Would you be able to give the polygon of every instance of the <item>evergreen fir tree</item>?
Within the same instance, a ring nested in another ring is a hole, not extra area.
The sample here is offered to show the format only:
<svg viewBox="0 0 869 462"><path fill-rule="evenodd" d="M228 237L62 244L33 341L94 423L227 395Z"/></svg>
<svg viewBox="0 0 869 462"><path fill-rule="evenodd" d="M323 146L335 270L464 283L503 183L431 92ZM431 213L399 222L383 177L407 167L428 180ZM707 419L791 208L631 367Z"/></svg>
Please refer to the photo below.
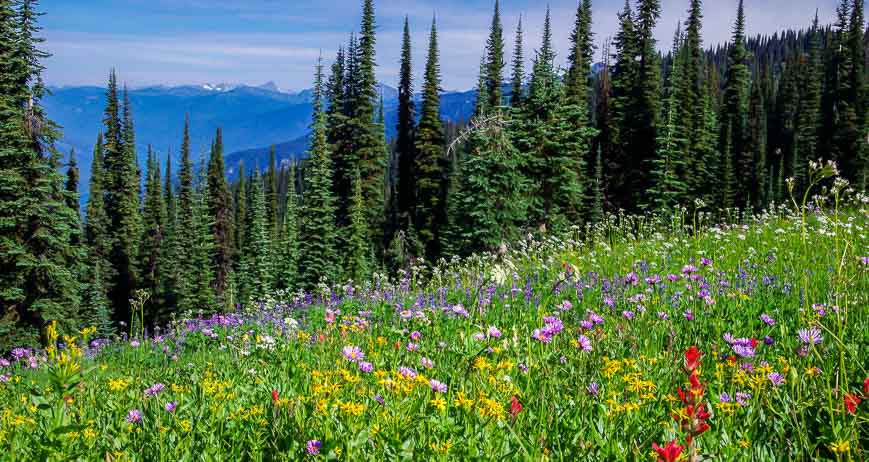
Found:
<svg viewBox="0 0 869 462"><path fill-rule="evenodd" d="M522 17L520 16L516 31L512 62L512 79L511 102L511 106L515 108L520 107L524 98L525 63L524 62Z"/></svg>
<svg viewBox="0 0 869 462"><path fill-rule="evenodd" d="M685 36L683 44L683 68L684 72L681 86L675 90L682 110L677 118L687 146L684 146L687 184L691 193L711 192L715 178L712 172L715 168L713 164L716 160L709 155L716 150L718 143L710 145L700 140L699 133L705 128L709 128L709 120L712 116L707 113L713 103L705 101L704 68L701 32L702 22L702 0L691 0L689 4L688 17L685 23Z"/></svg>
<svg viewBox="0 0 869 462"><path fill-rule="evenodd" d="M69 156L69 160L67 167L65 189L68 194L67 197L67 207L74 211L77 216L81 215L78 191L79 189L79 181L80 177L74 149L71 149ZM73 245L77 245L77 241L72 241Z"/></svg>
<svg viewBox="0 0 869 462"><path fill-rule="evenodd" d="M749 100L747 135L747 149L751 154L753 162L749 169L753 172L754 184L750 186L751 195L754 199L753 206L758 207L765 206L771 199L768 192L769 186L769 170L767 166L767 143L768 129L764 98L759 79L752 82ZM745 170L739 174L746 174Z"/></svg>
<svg viewBox="0 0 869 462"><path fill-rule="evenodd" d="M299 220L299 201L296 189L296 177L295 164L291 160L289 170L289 178L287 188L287 195L283 217L281 239L278 248L278 263L276 283L276 289L290 289L295 288L298 282L300 237Z"/></svg>
<svg viewBox="0 0 869 462"><path fill-rule="evenodd" d="M322 104L322 64L318 63L315 82L314 110L308 168L305 176L307 181L300 218L300 254L299 258L300 282L303 288L312 289L323 279L333 279L335 275L335 263L338 259L334 245L335 238L334 229L335 213L334 198L332 194L332 180L331 163L326 135L326 122Z"/></svg>
<svg viewBox="0 0 869 462"><path fill-rule="evenodd" d="M488 109L493 109L499 107L503 104L503 71L505 66L504 49L503 28L500 15L500 9L499 0L496 0L491 24L486 46L486 53L485 64L486 68L485 77L488 100L486 104Z"/></svg>
<svg viewBox="0 0 869 462"><path fill-rule="evenodd" d="M721 151L725 153L725 161L730 160L739 173L726 171L722 172L725 178L733 177L736 183L725 187L733 188L734 202L729 206L742 205L757 198L750 195L757 180L754 176L754 153L746 146L748 96L750 81L750 72L748 66L749 55L745 42L745 18L743 1L739 0L737 16L733 31L733 42L729 48L724 90L724 102L720 124L722 128L720 136ZM729 134L731 138L725 138Z"/></svg>
<svg viewBox="0 0 869 462"><path fill-rule="evenodd" d="M277 244L280 227L278 179L279 174L277 167L275 146L271 145L269 151L269 167L267 172L263 179L264 183L264 192L266 200L266 206L267 228L270 235L271 242L275 245Z"/></svg>
<svg viewBox="0 0 869 462"><path fill-rule="evenodd" d="M232 266L234 239L233 233L232 200L227 183L224 169L223 144L222 130L218 127L207 170L207 194L208 217L211 224L210 230L213 240L215 250L211 265L214 269L215 275L213 286L217 295L221 297L226 290ZM275 191L274 195L277 196L276 180L272 187ZM277 201L276 197L272 200Z"/></svg>
<svg viewBox="0 0 869 462"><path fill-rule="evenodd" d="M208 183L205 177L206 173L206 162L203 155L200 160L193 192L193 239L189 244L190 265L195 268L187 281L187 298L182 299L181 307L186 310L194 310L200 313L208 314L220 311L214 287L215 275L215 263L216 247L214 231L214 224L210 211Z"/></svg>
<svg viewBox="0 0 869 462"><path fill-rule="evenodd" d="M130 301L137 286L137 268L139 239L141 235L139 211L139 193L140 187L134 141L131 107L126 90L125 89L123 109L119 106L116 75L112 72L109 83L104 122L105 126L105 143L104 150L106 181L104 186L106 193L105 207L108 220L107 230L110 244L109 261L112 268L112 278L108 295L117 321L130 322Z"/></svg>
<svg viewBox="0 0 869 462"><path fill-rule="evenodd" d="M174 268L176 281L175 288L178 308L183 311L188 311L200 308L195 303L194 295L196 272L201 270L193 265L195 254L197 234L196 211L197 206L193 167L190 153L189 117L185 116L185 120L181 148L181 163L177 199L176 221L173 234Z"/></svg>
<svg viewBox="0 0 869 462"><path fill-rule="evenodd" d="M832 149L833 159L837 161L840 170L850 180L855 180L854 176L861 167L857 164L857 157L861 150L860 143L862 139L858 126L857 97L859 90L854 86L862 84L854 79L863 72L855 69L865 62L865 58L856 63L854 57L862 58L862 50L858 54L853 48L857 33L862 34L863 23L851 25L856 16L862 16L862 2L856 0L855 5L860 3L858 12L852 11L850 0L842 0L837 9L837 21L835 25L834 58L836 66L835 124L832 139Z"/></svg>
<svg viewBox="0 0 869 462"><path fill-rule="evenodd" d="M144 204L142 215L143 220L143 230L139 252L139 274L140 288L148 291L150 295L145 315L145 323L154 324L163 320L163 303L162 282L164 277L163 266L165 262L164 247L166 212L163 195L159 162L149 144L148 151Z"/></svg>
<svg viewBox="0 0 869 462"><path fill-rule="evenodd" d="M804 57L800 67L801 81L799 85L802 90L799 100L795 126L795 150L804 159L814 160L820 158L818 150L818 141L821 122L820 118L821 100L821 65L820 32L818 28L817 12L809 36L809 51L807 59ZM793 176L801 181L805 178L805 167L801 158L793 166Z"/></svg>
<svg viewBox="0 0 869 462"><path fill-rule="evenodd" d="M446 174L445 141L443 127L440 117L440 71L436 24L433 20L431 29L423 89L423 97L420 120L415 139L416 156L414 168L416 179L416 200L414 214L416 218L416 232L425 251L425 256L432 262L440 253L440 233L446 221Z"/></svg>
<svg viewBox="0 0 869 462"><path fill-rule="evenodd" d="M234 235L234 251L233 262L237 270L244 257L244 252L246 248L246 237L245 233L247 220L247 196L245 170L243 160L239 165L239 177L237 185L235 189L234 206L234 221L233 225Z"/></svg>
<svg viewBox="0 0 869 462"><path fill-rule="evenodd" d="M603 163L601 154L602 148L598 146L594 164L594 177L591 187L592 193L590 211L588 218L588 222L592 224L600 223L604 219L603 199Z"/></svg>
<svg viewBox="0 0 869 462"><path fill-rule="evenodd" d="M364 207L364 199L362 193L362 184L357 174L357 180L355 183L353 201L350 211L351 215L350 220L350 236L348 244L348 248L347 263L345 269L345 277L360 282L365 280L369 275L372 268L373 256L373 252L367 236Z"/></svg>
<svg viewBox="0 0 869 462"><path fill-rule="evenodd" d="M47 118L41 105L45 90L41 77L42 68L41 61L48 56L38 48L43 39L36 36L39 29L35 21L38 15L33 9L34 1L24 0L16 10L7 2L0 2L0 91L0 217L0 293L0 351L6 351L16 346L37 344L40 330L49 322L58 321L60 334L72 333L80 327L79 296L81 288L76 271L82 260L81 247L70 245L80 225L79 218L67 204L72 199L64 187L64 178L58 169L60 165L59 154L53 147L58 135L52 122Z"/></svg>
<svg viewBox="0 0 869 462"><path fill-rule="evenodd" d="M567 95L578 105L587 106L589 102L590 90L589 81L590 69L594 53L594 46L592 28L592 19L591 0L582 0L578 5L573 32L570 37L571 43L570 53L568 57L568 70L565 81Z"/></svg>
<svg viewBox="0 0 869 462"><path fill-rule="evenodd" d="M397 214L399 222L403 224L412 221L413 206L415 202L415 173L413 169L416 155L414 144L415 118L412 71L411 39L408 18L405 18L402 46L399 92L398 99L398 122L395 149L398 163Z"/></svg>

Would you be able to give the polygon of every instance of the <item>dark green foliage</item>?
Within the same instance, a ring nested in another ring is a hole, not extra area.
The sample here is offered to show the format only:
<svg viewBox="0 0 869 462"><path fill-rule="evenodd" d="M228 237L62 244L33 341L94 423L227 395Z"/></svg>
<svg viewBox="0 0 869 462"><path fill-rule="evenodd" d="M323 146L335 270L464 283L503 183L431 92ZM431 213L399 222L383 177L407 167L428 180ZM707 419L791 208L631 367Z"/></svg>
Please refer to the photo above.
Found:
<svg viewBox="0 0 869 462"><path fill-rule="evenodd" d="M414 216L416 217L416 232L421 244L425 250L425 257L432 261L440 254L440 234L446 222L446 193L447 169L445 153L445 141L443 125L440 119L440 67L436 25L433 20L430 36L423 89L423 98L421 112L421 117L415 138L416 157L414 167L416 188Z"/></svg>
<svg viewBox="0 0 869 462"><path fill-rule="evenodd" d="M293 289L298 284L300 236L299 221L300 217L299 200L296 189L296 172L295 165L291 160L289 172L289 178L287 186L287 194L282 221L282 229L280 241L277 250L277 259L275 284L277 289Z"/></svg>
<svg viewBox="0 0 869 462"><path fill-rule="evenodd" d="M516 31L512 61L512 79L511 102L511 107L517 107L521 106L524 96L525 66L524 61L522 19L520 16Z"/></svg>
<svg viewBox="0 0 869 462"><path fill-rule="evenodd" d="M268 231L266 212L266 201L261 178L257 169L249 180L248 199L250 207L247 215L246 230L246 245L239 275L240 287L240 302L247 304L250 300L260 300L270 291L273 274L272 266L270 233Z"/></svg>
<svg viewBox="0 0 869 462"><path fill-rule="evenodd" d="M149 145L148 152L144 205L142 215L143 230L139 252L139 274L140 288L148 291L150 295L145 315L145 322L149 324L165 321L164 311L164 298L162 282L165 277L164 270L165 260L168 256L165 252L165 230L166 212L162 188L162 179L158 160Z"/></svg>
<svg viewBox="0 0 869 462"><path fill-rule="evenodd" d="M593 61L594 49L594 40L592 30L592 19L591 0L582 0L579 4L577 9L574 28L570 38L571 46L568 58L568 70L565 80L566 92L576 105L587 106L589 102L590 90L589 82L590 68Z"/></svg>
<svg viewBox="0 0 869 462"><path fill-rule="evenodd" d="M755 182L750 186L750 193L755 207L760 207L768 203L771 199L769 192L769 169L767 165L767 116L765 108L764 93L761 87L763 80L759 78L752 83L749 101L746 148L751 153L752 163L748 168L752 173Z"/></svg>
<svg viewBox="0 0 869 462"><path fill-rule="evenodd" d="M240 263L243 259L244 253L246 246L246 237L245 233L247 220L247 195L245 171L243 161L239 166L239 179L235 189L234 200L234 220L233 224L234 236L234 246L233 261L235 269L238 269Z"/></svg>
<svg viewBox="0 0 869 462"><path fill-rule="evenodd" d="M278 176L279 176L276 161L275 146L271 145L269 155L269 168L263 179L264 185L263 185L267 208L266 207L267 227L272 244L277 244L280 226L280 217L278 203L279 203Z"/></svg>
<svg viewBox="0 0 869 462"><path fill-rule="evenodd" d="M175 278L175 295L177 299L177 308L183 311L187 311L201 308L195 305L195 272L200 269L193 265L197 239L196 212L197 204L192 160L190 154L189 118L185 116L185 121L181 149L181 165L178 180L177 207L172 246L174 265L172 278Z"/></svg>
<svg viewBox="0 0 869 462"><path fill-rule="evenodd" d="M198 313L208 314L220 311L214 286L216 245L214 230L214 222L209 209L209 197L208 184L205 177L206 165L204 158L200 158L197 179L194 187L193 200L193 240L188 243L191 272L186 279L186 297L182 299L179 307L185 310L194 310ZM271 253L266 252L266 257L271 259Z"/></svg>
<svg viewBox="0 0 869 462"><path fill-rule="evenodd" d="M596 155L594 165L594 176L591 185L591 196L589 212L587 221L592 224L600 223L604 219L603 198L603 165L601 153L602 149L599 145Z"/></svg>
<svg viewBox="0 0 869 462"><path fill-rule="evenodd" d="M213 285L215 291L218 296L222 296L226 289L232 268L233 250L234 243L232 199L226 180L224 169L222 130L218 127L212 149L207 172L207 198L208 216L215 249L213 260L210 265L214 268L215 274ZM277 178L272 187L275 191L273 200L277 203Z"/></svg>
<svg viewBox="0 0 869 462"><path fill-rule="evenodd" d="M748 148L746 139L748 98L750 82L750 74L748 66L749 55L745 43L745 16L742 0L740 0L733 32L733 42L730 46L724 88L724 100L721 119L720 150L725 153L725 161L730 161L742 174L738 175L725 165L723 174L733 177L736 183L725 185L733 190L735 204L742 206L755 200L751 193L757 181L754 175L755 154Z"/></svg>
<svg viewBox="0 0 869 462"><path fill-rule="evenodd" d="M78 191L79 187L79 170L76 161L76 156L74 150L71 150L69 156L69 162L67 166L65 189L69 194L67 200L67 206L71 209L78 215L80 215L80 208Z"/></svg>
<svg viewBox="0 0 869 462"><path fill-rule="evenodd" d="M122 110L119 104L116 75L113 70L110 76L104 120L105 128L104 152L105 166L105 205L107 220L107 234L109 249L108 259L112 268L109 295L116 321L130 322L130 301L138 284L137 277L137 268L139 240L141 234L139 194L140 188L137 159L133 133L132 110L126 89L124 89L124 102Z"/></svg>
<svg viewBox="0 0 869 462"><path fill-rule="evenodd" d="M499 0L496 0L491 24L486 46L485 69L485 84L487 100L485 104L487 109L493 109L499 107L503 104L503 71L505 66L504 49L503 28L500 15L500 9Z"/></svg>
<svg viewBox="0 0 869 462"><path fill-rule="evenodd" d="M415 174L413 169L416 155L414 146L415 116L412 73L411 39L408 20L406 16L405 20L402 44L400 77L398 103L398 121L395 150L398 164L397 195L397 215L399 223L403 224L412 220L412 211L415 200Z"/></svg>
<svg viewBox="0 0 869 462"><path fill-rule="evenodd" d="M45 115L40 103L45 91L42 84L40 60L48 56L37 48L42 40L37 37L35 2L24 0L15 8L8 2L0 2L0 84L0 337L0 351L5 351L17 345L37 345L40 331L48 322L57 321L60 333L72 333L80 327L80 300L81 286L77 272L83 259L81 248L71 244L80 232L79 216L67 205L75 198L64 186L64 176L59 172L60 162L59 153L52 147L58 135L53 124Z"/></svg>
<svg viewBox="0 0 869 462"><path fill-rule="evenodd" d="M363 281L367 279L371 272L373 264L373 249L367 235L367 228L365 220L364 201L362 193L362 184L357 174L357 181L355 181L353 200L350 210L350 232L348 246L347 264L344 269L344 277L356 281Z"/></svg>
<svg viewBox="0 0 869 462"><path fill-rule="evenodd" d="M322 64L318 64L315 82L315 101L309 162L305 176L306 184L300 218L300 254L299 258L300 278L299 282L302 287L312 289L323 279L334 279L336 270L335 263L338 259L335 247L335 207L332 192L332 164L329 154L329 147L326 136L326 121L322 106Z"/></svg>

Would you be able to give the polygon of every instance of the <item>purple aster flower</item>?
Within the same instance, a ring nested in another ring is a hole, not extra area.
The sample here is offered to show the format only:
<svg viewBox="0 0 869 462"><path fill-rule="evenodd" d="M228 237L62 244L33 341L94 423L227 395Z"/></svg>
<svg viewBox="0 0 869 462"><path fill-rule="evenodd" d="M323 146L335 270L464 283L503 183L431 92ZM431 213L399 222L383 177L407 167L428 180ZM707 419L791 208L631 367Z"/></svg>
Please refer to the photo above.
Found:
<svg viewBox="0 0 869 462"><path fill-rule="evenodd" d="M401 310L399 314L402 319L406 321L412 319L413 317L413 313L409 310Z"/></svg>
<svg viewBox="0 0 869 462"><path fill-rule="evenodd" d="M775 320L768 315L766 314L762 314L759 319L769 326L774 326L775 324Z"/></svg>
<svg viewBox="0 0 869 462"><path fill-rule="evenodd" d="M588 313L588 319L594 323L595 325L599 325L604 323L604 321L603 317L594 312L590 311Z"/></svg>
<svg viewBox="0 0 869 462"><path fill-rule="evenodd" d="M169 401L171 402L167 402L165 406L165 410L170 413L174 413L177 407L177 402L173 401Z"/></svg>
<svg viewBox="0 0 869 462"><path fill-rule="evenodd" d="M625 277L625 283L628 285L635 285L639 281L639 277L638 276L635 272L630 272L632 273L628 273Z"/></svg>
<svg viewBox="0 0 869 462"><path fill-rule="evenodd" d="M10 366L11 364L9 361L4 358L0 358L0 367L5 367L3 368Z"/></svg>
<svg viewBox="0 0 869 462"><path fill-rule="evenodd" d="M353 362L357 362L364 359L364 352L358 347L350 345L346 345L342 350L342 355L349 361Z"/></svg>
<svg viewBox="0 0 869 462"><path fill-rule="evenodd" d="M598 396L598 395L600 391L600 387L598 383L595 382L591 382L586 388L587 391L589 395L594 396Z"/></svg>
<svg viewBox="0 0 869 462"><path fill-rule="evenodd" d="M532 333L532 337L541 342L546 343L551 343L552 339L552 335L542 329L535 329Z"/></svg>
<svg viewBox="0 0 869 462"><path fill-rule="evenodd" d="M420 360L421 365L426 368L430 369L434 368L434 365L433 361L428 358L424 357L423 356Z"/></svg>
<svg viewBox="0 0 869 462"><path fill-rule="evenodd" d="M735 395L735 401L743 407L747 407L752 398L752 394L745 392L737 392Z"/></svg>
<svg viewBox="0 0 869 462"><path fill-rule="evenodd" d="M152 386L148 388L144 391L145 396L148 397L152 397L157 395L161 392L162 392L165 387L163 383L157 383Z"/></svg>
<svg viewBox="0 0 869 462"><path fill-rule="evenodd" d="M646 283L653 286L658 284L662 282L662 279L660 275L654 274L645 279Z"/></svg>
<svg viewBox="0 0 869 462"><path fill-rule="evenodd" d="M716 300L711 296L708 295L703 298L707 306L712 306L716 304Z"/></svg>
<svg viewBox="0 0 869 462"><path fill-rule="evenodd" d="M677 274L673 274L671 273L667 275L667 277L668 281L673 282L675 282L681 279L681 276Z"/></svg>
<svg viewBox="0 0 869 462"><path fill-rule="evenodd" d="M681 272L686 275L688 275L697 271L697 267L693 265L686 265L682 268Z"/></svg>
<svg viewBox="0 0 869 462"><path fill-rule="evenodd" d="M657 315L659 319L664 321L668 320L669 316L666 312L661 311L657 313Z"/></svg>
<svg viewBox="0 0 869 462"><path fill-rule="evenodd" d="M141 411L137 409L132 409L134 410L130 410L126 418L126 421L132 424L137 424L141 422L142 420L142 415Z"/></svg>
<svg viewBox="0 0 869 462"><path fill-rule="evenodd" d="M634 311L626 310L622 312L623 317L629 320L630 320L634 319L635 315Z"/></svg>
<svg viewBox="0 0 869 462"><path fill-rule="evenodd" d="M415 378L417 374L416 373L413 369L407 367L401 366L398 371L400 375L406 379L411 379Z"/></svg>
<svg viewBox="0 0 869 462"><path fill-rule="evenodd" d="M485 341L486 337L485 333L479 332L473 335L474 340L481 342Z"/></svg>
<svg viewBox="0 0 869 462"><path fill-rule="evenodd" d="M700 261L701 261L701 265L705 267L711 266L713 263L713 261L711 259L703 257Z"/></svg>
<svg viewBox="0 0 869 462"><path fill-rule="evenodd" d="M749 345L737 344L733 344L732 348L735 354L743 358L751 358L755 356L755 349Z"/></svg>
<svg viewBox="0 0 869 462"><path fill-rule="evenodd" d="M529 369L528 368L524 363L519 363L518 366L517 366L520 371L524 373L527 373Z"/></svg>
<svg viewBox="0 0 869 462"><path fill-rule="evenodd" d="M770 346L774 344L775 343L774 339L770 336L765 336L764 340L764 344Z"/></svg>
<svg viewBox="0 0 869 462"><path fill-rule="evenodd" d="M558 307L560 310L565 311L569 311L571 310L573 306L571 302L567 300L564 300Z"/></svg>
<svg viewBox="0 0 869 462"><path fill-rule="evenodd" d="M695 319L693 311L689 309L690 310L686 310L683 314L685 319L689 321L693 321Z"/></svg>
<svg viewBox="0 0 869 462"><path fill-rule="evenodd" d="M809 329L801 329L798 331L798 335L801 341L806 345L813 344L811 345L816 345L820 344L823 340L820 330L816 327L812 327Z"/></svg>
<svg viewBox="0 0 869 462"><path fill-rule="evenodd" d="M586 352L591 352L593 348L592 349L592 344L590 338L584 335L580 335L578 339L579 348Z"/></svg>
<svg viewBox="0 0 869 462"><path fill-rule="evenodd" d="M413 341L419 341L421 337L421 333L417 331L413 331L410 336Z"/></svg>
<svg viewBox="0 0 869 462"><path fill-rule="evenodd" d="M820 304L814 304L812 307L813 311L821 318L825 317L826 313L826 309L824 305Z"/></svg>
<svg viewBox="0 0 869 462"><path fill-rule="evenodd" d="M360 361L358 366L360 371L365 373L369 373L373 371L374 367L372 363L364 361Z"/></svg>
<svg viewBox="0 0 869 462"><path fill-rule="evenodd" d="M730 395L725 392L722 392L719 396L719 401L723 403L730 403L732 400L730 396Z"/></svg>
<svg viewBox="0 0 869 462"><path fill-rule="evenodd" d="M419 345L415 343L411 342L408 342L406 346L406 350L410 352L414 352L418 350L419 349Z"/></svg>
<svg viewBox="0 0 869 462"><path fill-rule="evenodd" d="M562 355L561 357L560 355L559 361L562 365L567 363L568 360L566 356Z"/></svg>
<svg viewBox="0 0 869 462"><path fill-rule="evenodd" d="M768 378L771 383L775 386L778 387L784 384L784 379L781 374L780 374L776 372L772 372L768 374Z"/></svg>
<svg viewBox="0 0 869 462"><path fill-rule="evenodd" d="M609 307L614 307L615 305L615 301L612 297L608 296L605 296L604 299L604 304Z"/></svg>
<svg viewBox="0 0 869 462"><path fill-rule="evenodd" d="M502 333L497 327L493 326L489 326L487 332L488 337L493 338L500 338L502 335Z"/></svg>
<svg viewBox="0 0 869 462"><path fill-rule="evenodd" d="M585 330L590 330L594 327L594 323L592 321L588 320L584 320L580 322L580 327Z"/></svg>
<svg viewBox="0 0 869 462"><path fill-rule="evenodd" d="M309 440L306 445L306 449L307 453L311 455L315 455L319 454L322 447L322 443L318 440Z"/></svg>
<svg viewBox="0 0 869 462"><path fill-rule="evenodd" d="M137 348L140 346L140 342L137 340L135 339L130 342L130 346L133 348Z"/></svg>
<svg viewBox="0 0 869 462"><path fill-rule="evenodd" d="M385 399L382 395L378 394L377 393L374 397L375 401L377 401L380 405L385 406Z"/></svg>
<svg viewBox="0 0 869 462"><path fill-rule="evenodd" d="M446 393L447 391L447 385L439 381L434 379L430 379L429 384L432 390L437 393Z"/></svg>
<svg viewBox="0 0 869 462"><path fill-rule="evenodd" d="M859 257L859 260L861 264L865 266L869 266L869 256L862 256L864 257Z"/></svg>

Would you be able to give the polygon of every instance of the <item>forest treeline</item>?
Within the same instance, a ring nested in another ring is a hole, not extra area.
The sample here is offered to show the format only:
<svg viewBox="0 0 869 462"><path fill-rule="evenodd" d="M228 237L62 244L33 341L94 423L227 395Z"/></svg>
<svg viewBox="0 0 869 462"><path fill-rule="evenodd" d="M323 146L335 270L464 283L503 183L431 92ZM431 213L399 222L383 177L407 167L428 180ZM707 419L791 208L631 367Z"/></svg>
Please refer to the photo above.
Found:
<svg viewBox="0 0 869 462"><path fill-rule="evenodd" d="M865 191L869 170L867 61L869 45L862 0L841 0L833 25L823 25L807 11L807 28L748 38L742 0L730 42L707 49L702 40L702 0L687 0L686 19L677 26L668 52L662 54L653 34L661 14L660 0L625 1L615 36L601 40L592 34L592 0L579 1L567 59L556 58L548 9L540 48L533 52L528 73L521 17L515 30L506 31L497 0L480 65L474 116L464 124L440 120L441 73L437 23L432 20L422 77L412 76L411 29L405 19L401 56L397 135L388 141L376 78L376 29L374 0L363 0L362 23L327 67L321 59L316 68L309 153L304 161L264 165L242 166L237 182L227 182L220 128L206 156L192 157L187 115L178 165L162 164L149 146L144 169L138 163L133 106L113 70L109 78L103 126L96 137L86 208L79 211L78 171L73 154L66 163L55 146L60 134L39 103L45 92L36 0L0 0L0 350L37 343L44 325L54 320L65 334L91 324L105 337L131 321L135 305L148 326L163 324L174 316L231 310L278 290L316 290L319 284L347 280L364 281L375 272L404 268L413 262L495 249L530 231L556 233L598 222L608 213L674 209L757 210L800 193L806 185L808 160L834 160L852 185ZM504 54L512 41L512 63Z"/></svg>

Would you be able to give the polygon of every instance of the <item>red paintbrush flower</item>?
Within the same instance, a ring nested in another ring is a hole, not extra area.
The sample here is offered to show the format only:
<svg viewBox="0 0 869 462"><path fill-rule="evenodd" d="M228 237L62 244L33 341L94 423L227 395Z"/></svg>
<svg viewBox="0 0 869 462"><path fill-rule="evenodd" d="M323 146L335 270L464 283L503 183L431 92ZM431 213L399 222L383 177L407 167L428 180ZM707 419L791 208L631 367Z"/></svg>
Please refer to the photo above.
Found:
<svg viewBox="0 0 869 462"><path fill-rule="evenodd" d="M279 393L278 391L273 389L271 393L271 396L274 403L276 403L278 402L280 398Z"/></svg>
<svg viewBox="0 0 869 462"><path fill-rule="evenodd" d="M523 409L523 407L521 403L515 395L511 399L510 412L514 421L516 419Z"/></svg>
<svg viewBox="0 0 869 462"><path fill-rule="evenodd" d="M689 373L693 373L699 366L701 361L701 354L696 346L692 346L684 353L684 367Z"/></svg>
<svg viewBox="0 0 869 462"><path fill-rule="evenodd" d="M858 406L861 401L857 395L849 393L846 393L844 397L844 404L847 410L851 414L855 414Z"/></svg>
<svg viewBox="0 0 869 462"><path fill-rule="evenodd" d="M867 377L864 381L863 386L863 390L864 396L869 396L869 377Z"/></svg>
<svg viewBox="0 0 869 462"><path fill-rule="evenodd" d="M673 462L677 461L685 447L678 444L676 440L672 440L663 448L654 443L652 445L653 450L659 455L658 462Z"/></svg>

